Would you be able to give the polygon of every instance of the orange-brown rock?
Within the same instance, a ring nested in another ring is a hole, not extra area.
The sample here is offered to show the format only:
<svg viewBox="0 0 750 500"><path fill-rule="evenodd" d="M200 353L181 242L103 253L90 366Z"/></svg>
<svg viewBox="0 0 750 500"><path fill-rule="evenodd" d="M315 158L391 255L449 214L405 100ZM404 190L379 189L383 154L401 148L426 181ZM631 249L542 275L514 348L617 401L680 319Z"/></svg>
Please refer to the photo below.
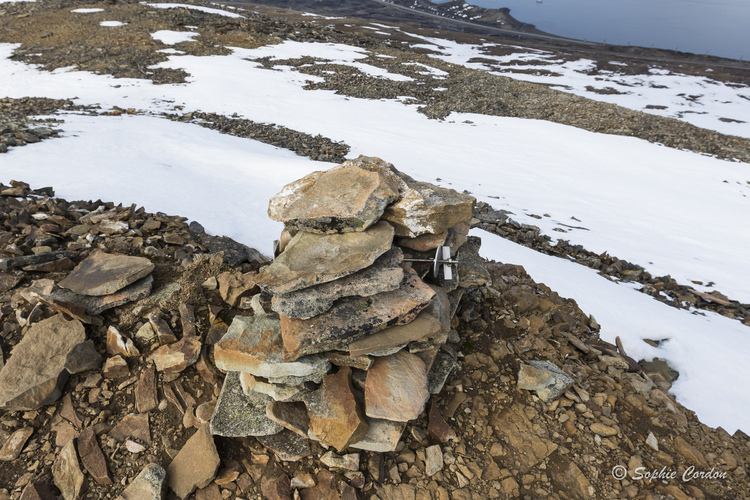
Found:
<svg viewBox="0 0 750 500"><path fill-rule="evenodd" d="M365 385L365 403L367 416L399 422L404 422L415 419L420 415L429 397L427 382L427 375L423 361L415 355L404 351L400 351L394 354L376 359L374 364L368 372Z"/></svg>

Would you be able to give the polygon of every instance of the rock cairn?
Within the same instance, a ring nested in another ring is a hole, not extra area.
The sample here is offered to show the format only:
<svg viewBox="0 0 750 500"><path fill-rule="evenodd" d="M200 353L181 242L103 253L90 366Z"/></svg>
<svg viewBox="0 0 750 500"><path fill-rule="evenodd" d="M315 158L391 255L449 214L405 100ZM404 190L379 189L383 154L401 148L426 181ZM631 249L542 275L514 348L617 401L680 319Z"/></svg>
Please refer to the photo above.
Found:
<svg viewBox="0 0 750 500"><path fill-rule="evenodd" d="M269 216L285 225L279 244L281 253L253 279L262 292L253 297L254 316L236 316L223 337L214 345L215 366L228 372L211 421L212 434L227 436L255 436L284 460L295 461L310 454L310 439L342 451L348 448L383 452L395 450L408 421L418 418L431 395L439 392L456 362L456 353L445 344L451 332L451 321L464 287L486 283L488 276L477 257L478 242L467 237L475 201L473 197L410 178L379 158L360 157L323 172L315 172L284 187L269 203ZM450 246L457 268L447 280L443 274L433 275L431 258L439 246Z"/></svg>

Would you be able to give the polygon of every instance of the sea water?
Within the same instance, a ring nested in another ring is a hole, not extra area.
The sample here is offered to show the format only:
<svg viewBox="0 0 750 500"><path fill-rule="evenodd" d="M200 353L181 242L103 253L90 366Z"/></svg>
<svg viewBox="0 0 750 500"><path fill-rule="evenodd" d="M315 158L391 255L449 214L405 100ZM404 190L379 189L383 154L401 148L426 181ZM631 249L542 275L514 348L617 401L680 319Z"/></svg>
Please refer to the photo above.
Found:
<svg viewBox="0 0 750 500"><path fill-rule="evenodd" d="M466 0L471 4L487 8L510 8L510 14L519 21L535 25L537 29L553 34L579 39L622 45L632 45L676 50L701 54L707 54L737 59L750 59L750 0Z"/></svg>

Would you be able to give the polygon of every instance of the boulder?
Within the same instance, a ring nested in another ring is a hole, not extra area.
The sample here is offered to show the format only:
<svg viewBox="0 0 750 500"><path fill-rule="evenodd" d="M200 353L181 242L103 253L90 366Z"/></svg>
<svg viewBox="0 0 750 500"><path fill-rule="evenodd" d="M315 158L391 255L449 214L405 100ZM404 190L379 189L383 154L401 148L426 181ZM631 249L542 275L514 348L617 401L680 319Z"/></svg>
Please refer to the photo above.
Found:
<svg viewBox="0 0 750 500"><path fill-rule="evenodd" d="M288 229L325 234L363 231L377 221L381 216L386 206L398 198L399 184L394 178L374 169L368 170L360 167L364 160L360 159L346 162L325 172L315 172L284 187L280 193L272 198L269 204L268 214L274 220L283 222Z"/></svg>
<svg viewBox="0 0 750 500"><path fill-rule="evenodd" d="M101 251L94 251L75 268L66 278L59 282L59 285L81 295L98 296L111 294L135 282L151 273L155 265L147 258L105 253Z"/></svg>
<svg viewBox="0 0 750 500"><path fill-rule="evenodd" d="M353 233L322 235L299 232L288 245L283 253L271 264L262 270L256 277L257 284L266 291L273 294L283 294L311 286L335 280L371 266L378 257L390 249L394 232L393 227L386 222L379 222L363 232Z"/></svg>
<svg viewBox="0 0 750 500"><path fill-rule="evenodd" d="M404 422L416 419L422 412L429 397L427 381L427 375L423 361L415 355L404 351L400 351L390 356L378 358L368 372L365 385L365 403L367 416L399 422Z"/></svg>
<svg viewBox="0 0 750 500"><path fill-rule="evenodd" d="M405 268L405 278L397 290L377 294L373 296L343 299L335 304L329 311L308 320L281 317L284 359L289 362L305 355L334 350L348 350L349 344L365 336L385 329L392 326L410 323L430 302L435 297L435 292L421 280L412 268Z"/></svg>
<svg viewBox="0 0 750 500"><path fill-rule="evenodd" d="M342 278L285 294L274 295L272 302L272 309L281 315L298 319L309 319L330 309L338 298L355 296L366 297L397 289L402 281L404 273L399 264L403 259L403 254L400 249L394 247L376 260L373 265Z"/></svg>

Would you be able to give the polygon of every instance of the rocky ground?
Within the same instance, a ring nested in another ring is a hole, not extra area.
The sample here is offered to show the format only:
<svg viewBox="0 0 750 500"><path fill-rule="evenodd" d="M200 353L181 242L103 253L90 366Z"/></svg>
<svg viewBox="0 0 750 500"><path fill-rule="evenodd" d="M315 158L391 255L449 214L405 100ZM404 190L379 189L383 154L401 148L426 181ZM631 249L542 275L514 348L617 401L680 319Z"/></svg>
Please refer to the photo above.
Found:
<svg viewBox="0 0 750 500"><path fill-rule="evenodd" d="M675 374L665 366L628 358L625 352L598 339L596 320L510 264L488 264L493 284L467 290L456 312L449 341L459 353L459 362L442 392L430 399L425 414L409 424L397 452L327 455L321 444L312 444L311 456L295 462L284 462L254 438L214 438L221 466L210 484L195 494L195 498L284 498L285 490L304 498L457 499L489 498L750 498L747 480L750 438L707 427L666 393ZM85 322L85 335L101 358L97 367L71 375L58 401L37 410L0 413L0 498L46 498L44 492L60 493L51 476L69 465L72 489L83 478L82 498L116 498L150 462L167 468L191 437L189 452L211 454L198 430L207 420L225 376L214 366L210 341L238 315L250 315L249 304L218 287L219 277L256 271L265 261L258 253L230 240L206 235L199 224L178 217L95 201L70 202L55 198L52 188L32 189L20 182L0 188L2 271L0 275L0 366L12 359L11 352L31 328L63 311ZM148 78L159 84L184 81L182 72L148 70L165 56L155 51L164 47L147 33L185 25L198 26L199 38L177 48L196 55L222 53L224 45L252 47L285 39L343 42L364 47L396 59L370 57L366 62L415 78L415 83L374 80L351 68L320 64L300 69L327 78L319 87L363 98L414 96L428 116L440 119L452 110L552 120L602 132L630 135L669 145L747 162L748 141L514 80L481 74L393 47L388 41L306 23L299 19L251 15L245 20L220 18L182 9L156 10L125 1L106 6L128 20L127 37L113 37L98 26L99 14L88 14L71 24L69 10L89 4L68 0L1 5L0 41L21 44L14 57L50 69L70 66L120 77ZM748 322L748 307L716 294L706 297L667 278L652 278L635 265L566 245L553 246L531 226L522 226L488 206L477 206L474 224L550 253L563 253L614 278L639 280L645 292L678 305L688 302ZM151 289L128 297L132 300L92 316L83 314L65 298L43 300L70 271L96 249L146 258L153 264ZM171 115L165 118L194 122L232 134L262 140L312 158L338 162L348 153L348 146L281 127L199 112L193 116ZM56 137L61 115L43 121L33 117L62 111L101 113L60 99L1 99L0 104L0 151ZM152 352L154 327L181 339L193 332L201 338L199 361L180 372L155 374L146 361ZM533 361L550 361L576 382L549 402L531 390L524 369ZM449 73L447 80L434 80L402 63L422 62ZM68 443L77 434L82 473L74 468ZM117 357L109 327L120 332L124 351L118 361L103 362ZM265 62L270 69L279 64L302 66L307 60ZM89 352L88 363L96 365L97 354ZM55 254L50 262L33 256ZM114 109L111 114L142 112Z"/></svg>

